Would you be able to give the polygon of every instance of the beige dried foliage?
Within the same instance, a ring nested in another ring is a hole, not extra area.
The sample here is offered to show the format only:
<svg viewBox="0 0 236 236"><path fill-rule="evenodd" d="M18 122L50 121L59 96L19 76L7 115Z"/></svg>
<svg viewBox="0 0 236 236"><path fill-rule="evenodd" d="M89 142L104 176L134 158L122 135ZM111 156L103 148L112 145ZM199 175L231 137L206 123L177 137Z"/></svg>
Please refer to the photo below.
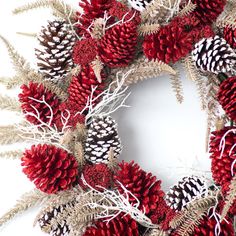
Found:
<svg viewBox="0 0 236 236"><path fill-rule="evenodd" d="M104 67L104 66L99 57L97 57L91 64L91 66L98 81L100 83L102 82L101 73Z"/></svg>
<svg viewBox="0 0 236 236"><path fill-rule="evenodd" d="M156 23L167 22L167 21L170 16L170 10L172 10L172 8L177 1L178 0L152 0L151 3L146 6L145 11L144 9L141 13L142 22L144 23L147 22L151 19L154 19Z"/></svg>
<svg viewBox="0 0 236 236"><path fill-rule="evenodd" d="M6 87L7 89L11 89L16 87L22 85L25 81L22 76L15 76L11 77L0 77L0 83Z"/></svg>
<svg viewBox="0 0 236 236"><path fill-rule="evenodd" d="M3 41L7 48L8 52L18 76L21 78L21 83L23 83L27 84L31 81L43 84L46 88L57 95L57 97L63 101L67 100L68 94L55 84L53 82L49 81L45 81L41 74L36 73L32 68L31 68L29 63L21 56L19 54L16 50L5 38L0 35L0 39Z"/></svg>
<svg viewBox="0 0 236 236"><path fill-rule="evenodd" d="M112 147L111 147L108 153L108 161L107 165L110 170L114 172L115 171L118 169L118 162L119 164L118 160L114 155L114 151Z"/></svg>
<svg viewBox="0 0 236 236"><path fill-rule="evenodd" d="M57 17L60 17L66 20L68 20L68 15L71 15L71 20L73 21L75 18L76 12L71 6L60 0L39 0L16 8L13 10L13 14L20 14L34 9L43 8L50 8Z"/></svg>
<svg viewBox="0 0 236 236"><path fill-rule="evenodd" d="M126 67L122 70L122 73L129 73L123 85L126 86L152 78L154 78L163 73L171 74L172 75L176 75L177 72L170 66L160 61L149 61L143 56L134 61L132 64ZM112 80L116 80L116 76L120 71L120 69L113 69L111 73L111 77L115 78Z"/></svg>
<svg viewBox="0 0 236 236"><path fill-rule="evenodd" d="M206 110L207 106L207 100L206 96L207 92L206 83L206 79L202 77L198 77L196 81L195 82L197 90L199 95L201 107L202 110Z"/></svg>
<svg viewBox="0 0 236 236"><path fill-rule="evenodd" d="M99 19L95 19L93 25L92 31L91 34L93 37L94 38L99 40L100 39L104 36L105 32L104 28L105 22L103 18L97 18Z"/></svg>
<svg viewBox="0 0 236 236"><path fill-rule="evenodd" d="M224 12L222 12L220 16L217 18L216 22L216 26L220 28L225 28L227 26L232 27L234 30L236 27L236 7L235 2L233 3L234 2L229 3L229 1L225 8Z"/></svg>
<svg viewBox="0 0 236 236"><path fill-rule="evenodd" d="M176 72L176 74L170 76L170 77L172 88L175 94L177 100L180 104L182 103L184 99L183 92L182 82L181 81L179 72Z"/></svg>
<svg viewBox="0 0 236 236"><path fill-rule="evenodd" d="M236 198L236 174L232 179L230 185L229 190L228 192L225 200L225 204L222 211L221 216L221 220L225 220L223 219L227 216L230 209L234 202L235 202Z"/></svg>
<svg viewBox="0 0 236 236"><path fill-rule="evenodd" d="M143 36L144 36L157 33L160 29L160 24L156 23L150 24L152 23L144 23L146 24L141 24L138 29L138 33Z"/></svg>
<svg viewBox="0 0 236 236"><path fill-rule="evenodd" d="M182 17L185 16L189 15L190 14L196 9L197 5L193 3L191 2L193 1L188 1L188 3L182 8L178 14L178 16Z"/></svg>
<svg viewBox="0 0 236 236"><path fill-rule="evenodd" d="M85 163L84 150L83 146L81 142L76 142L74 148L74 155L79 165L79 168L82 168L83 167Z"/></svg>
<svg viewBox="0 0 236 236"><path fill-rule="evenodd" d="M23 142L25 139L20 136L19 131L14 127L16 126L1 126L0 129L0 144L2 145L18 143L19 142Z"/></svg>
<svg viewBox="0 0 236 236"><path fill-rule="evenodd" d="M0 95L0 109L12 111L16 112L20 112L21 110L20 104L18 100L18 99L10 97L6 95Z"/></svg>
<svg viewBox="0 0 236 236"><path fill-rule="evenodd" d="M188 232L191 230L191 226L189 229L188 226L189 225L193 226L195 223L195 218L197 221L196 223L198 223L199 218L197 217L198 215L202 217L209 209L211 207L215 205L217 201L218 192L213 192L213 194L195 200L189 203L186 208L179 212L170 223L170 227L173 229L178 229L182 231L180 232Z"/></svg>
<svg viewBox="0 0 236 236"><path fill-rule="evenodd" d="M11 159L20 159L22 157L23 153L23 151L21 150L13 150L15 151L10 151L0 152L0 158Z"/></svg>
<svg viewBox="0 0 236 236"><path fill-rule="evenodd" d="M32 191L25 193L17 202L14 207L4 214L0 219L0 226L2 226L6 223L12 219L18 214L22 213L30 208L35 206L41 203L50 197L46 194L41 192L38 190L32 190Z"/></svg>
<svg viewBox="0 0 236 236"><path fill-rule="evenodd" d="M23 36L31 37L36 38L37 37L37 33L21 32L16 32L16 34Z"/></svg>

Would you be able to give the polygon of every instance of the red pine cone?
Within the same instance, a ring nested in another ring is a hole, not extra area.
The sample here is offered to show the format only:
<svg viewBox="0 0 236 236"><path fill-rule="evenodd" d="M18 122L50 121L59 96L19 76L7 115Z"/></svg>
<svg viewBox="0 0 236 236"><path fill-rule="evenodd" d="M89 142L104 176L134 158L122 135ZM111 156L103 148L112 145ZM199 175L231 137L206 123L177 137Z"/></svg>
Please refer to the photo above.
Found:
<svg viewBox="0 0 236 236"><path fill-rule="evenodd" d="M125 15L125 17L124 21L132 18L132 21L136 23L137 25L141 23L141 19L140 14L139 12L133 9L129 9L128 6L123 3L118 1L114 1L112 6L109 10L109 15L110 15L117 18L118 20L122 20ZM126 17L125 14L126 14L127 14Z"/></svg>
<svg viewBox="0 0 236 236"><path fill-rule="evenodd" d="M70 188L77 182L78 170L78 165L76 159L72 155L68 153L64 150L51 145L44 144L44 145L39 144L38 146L33 145L30 149L25 151L21 160L22 160L23 171L31 181L33 181L37 188L44 192L50 194L55 193L61 190L66 190Z"/></svg>
<svg viewBox="0 0 236 236"><path fill-rule="evenodd" d="M105 11L107 11L111 8L113 4L113 0L84 0L79 3L79 6L83 9L83 13L82 16L80 12L77 12L77 17L79 17L75 20L79 21L79 24L77 25L79 33L81 34L85 33L88 27L90 26L94 19L101 18L105 17L104 16Z"/></svg>
<svg viewBox="0 0 236 236"><path fill-rule="evenodd" d="M103 222L102 220L95 223L95 226L89 227L83 235L84 236L139 236L138 226L137 222L132 219L129 215L125 215L121 216L121 215L113 219L108 223L107 222Z"/></svg>
<svg viewBox="0 0 236 236"><path fill-rule="evenodd" d="M99 164L93 165L87 164L84 168L82 172L82 174L87 184L88 184L93 187L93 188L101 191L103 189L99 187L107 188L106 189L110 187L112 178L112 174L106 164L101 163ZM82 184L81 185L86 188L87 187Z"/></svg>
<svg viewBox="0 0 236 236"><path fill-rule="evenodd" d="M236 76L234 77L232 77L225 80L221 83L220 88L218 92L218 100L222 107L225 111L228 116L229 116L231 120L236 121Z"/></svg>
<svg viewBox="0 0 236 236"><path fill-rule="evenodd" d="M225 184L229 184L232 178L231 169L232 165L236 158L235 154L235 150L231 153L230 153L233 146L236 142L236 135L234 132L230 132L226 135L225 140L225 144L224 151L223 153L220 149L220 143L222 138L226 133L228 131L232 129L236 129L236 127L225 127L224 129L217 131L212 132L212 136L210 138L210 151L209 151L211 154L210 158L212 159L212 163L211 167L213 178L218 185L224 186ZM236 172L236 164L233 168L234 172L235 174Z"/></svg>
<svg viewBox="0 0 236 236"><path fill-rule="evenodd" d="M132 193L135 197L139 199L140 203L140 210L144 211L148 217L157 211L159 203L163 200L164 193L161 189L161 181L155 179L157 178L150 173L147 173L141 169L139 165L134 163L134 161L128 163L123 161L119 165L120 168L117 172L114 177L114 183L122 195L123 191L119 183L120 183ZM130 202L132 203L136 202L134 197L130 195Z"/></svg>
<svg viewBox="0 0 236 236"><path fill-rule="evenodd" d="M233 27L228 26L224 28L224 37L227 42L228 43L232 46L231 47L235 49L236 47L236 29L231 28Z"/></svg>
<svg viewBox="0 0 236 236"><path fill-rule="evenodd" d="M180 27L175 23L167 25L159 29L157 33L146 36L143 43L143 49L144 53L149 60L156 59L164 62L168 64L171 62L175 63L176 62L187 55L192 49L193 45L193 39L192 34L188 32L182 27Z"/></svg>
<svg viewBox="0 0 236 236"><path fill-rule="evenodd" d="M154 224L158 224L161 225L162 229L165 230L169 230L170 226L169 227L169 222L175 217L176 213L176 212L167 205L165 200L163 199L162 198L159 202L159 203L156 210L150 216L150 218Z"/></svg>
<svg viewBox="0 0 236 236"><path fill-rule="evenodd" d="M93 98L97 97L103 90L105 87L105 83L104 85L106 78L105 73L102 71L101 75L102 79L102 83L99 83L96 77L92 68L88 65L87 66L83 66L80 73L77 77L73 77L68 89L69 97L68 102L73 104L76 107L74 109L78 111L82 111L86 105L88 98L91 96L92 88L98 87L97 88L93 94Z"/></svg>
<svg viewBox="0 0 236 236"><path fill-rule="evenodd" d="M69 119L67 125L68 126L75 127L78 123L83 124L85 123L85 115L82 114L81 115L79 110L77 110L77 104L75 104L72 102L70 102L66 101L60 105L61 114L63 114L66 118L70 113Z"/></svg>
<svg viewBox="0 0 236 236"><path fill-rule="evenodd" d="M19 95L19 100L22 104L21 105L22 110L26 115L26 119L33 124L38 125L40 124L40 121L35 117L31 115L30 115L26 113L31 113L37 116L37 114L34 108L32 107L35 107L39 113L41 121L46 123L48 124L50 120L51 114L51 112L49 108L46 104L35 101L32 99L36 99L41 101L44 99L47 104L52 108L53 114L53 118L51 124L51 126L57 125L55 126L60 127L61 123L60 119L61 117L61 113L59 109L60 103L59 99L56 96L56 95L49 91L41 84L30 82L29 85L25 85L25 84L21 86L22 91Z"/></svg>
<svg viewBox="0 0 236 236"><path fill-rule="evenodd" d="M194 13L203 24L210 24L216 20L219 15L223 12L225 4L226 4L226 0L192 0L193 3L197 5L197 6L193 13Z"/></svg>
<svg viewBox="0 0 236 236"><path fill-rule="evenodd" d="M114 68L117 67L123 67L128 65L133 59L135 54L138 39L137 26L133 21L125 23L118 25L117 25L106 31L106 33L100 41L100 46L99 44L98 49L99 55L102 61L110 67Z"/></svg>
<svg viewBox="0 0 236 236"><path fill-rule="evenodd" d="M215 234L216 220L213 218L205 217L204 219L200 221L200 225L196 227L195 228L193 236L214 236ZM220 225L222 227L220 228L221 232L219 235L220 236L234 236L234 231L232 223L229 220L229 223L222 221Z"/></svg>
<svg viewBox="0 0 236 236"><path fill-rule="evenodd" d="M96 48L96 44L97 44L96 40L91 38L87 38L76 42L76 43L73 49L73 60L75 64L84 65L91 63L95 58L97 54Z"/></svg>

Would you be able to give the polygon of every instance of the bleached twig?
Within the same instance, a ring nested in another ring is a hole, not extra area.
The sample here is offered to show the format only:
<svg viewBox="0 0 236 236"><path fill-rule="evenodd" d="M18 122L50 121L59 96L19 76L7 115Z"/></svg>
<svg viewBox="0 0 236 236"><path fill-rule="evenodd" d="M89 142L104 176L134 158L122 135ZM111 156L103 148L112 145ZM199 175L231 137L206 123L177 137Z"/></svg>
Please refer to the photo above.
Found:
<svg viewBox="0 0 236 236"><path fill-rule="evenodd" d="M123 74L120 72L117 73L116 76L117 79L109 85L109 87L100 94L98 96L94 97L94 92L96 91L97 87L93 87L92 90L91 94L88 98L87 103L83 110L79 112L81 114L85 111L89 110L86 116L86 124L90 123L91 118L95 116L107 116L114 112L120 108L124 107L128 107L125 103L130 94L130 93L126 94L128 87L123 87L123 85L126 79L132 71L128 71L127 73ZM93 105L98 101L97 105ZM115 89L112 88L115 87ZM121 79L120 77L121 74Z"/></svg>
<svg viewBox="0 0 236 236"><path fill-rule="evenodd" d="M45 101L45 97L43 96L42 100L40 100L30 97L28 98L30 99L41 104L43 104L48 107L48 108L50 112L49 116L47 116L48 120L49 121L45 122L41 119L41 116L38 110L35 106L31 105L32 108L34 109L35 113L31 112L27 112L26 111L25 116L30 116L34 118L38 121L38 125L35 125L30 122L26 120L26 124L17 124L16 126L20 133L19 135L27 140L36 141L34 142L41 143L48 143L59 146L60 147L64 149L67 149L59 143L66 130L67 130L72 127L68 126L68 122L70 118L70 113L68 110L64 111L68 114L64 114L62 111L61 117L62 129L61 127L60 131L56 125L52 125L52 123L54 116L52 107Z"/></svg>
<svg viewBox="0 0 236 236"><path fill-rule="evenodd" d="M82 179L84 185L85 185L91 190L84 194L89 194L94 193L100 200L86 204L92 209L97 208L101 209L101 212L95 215L95 219L104 219L104 221L109 223L110 221L118 216L122 213L125 213L125 215L129 215L135 220L145 227L150 228L158 228L158 225L153 224L149 218L145 214L145 208L143 213L143 211L139 210L140 202L136 196L129 191L119 182L118 182L124 192L123 195L118 192L118 190L109 190L100 186L97 186L102 189L102 192L96 189L95 189L86 182L82 174L81 180ZM135 201L132 205L129 200L130 195ZM104 204L105 201L108 204Z"/></svg>

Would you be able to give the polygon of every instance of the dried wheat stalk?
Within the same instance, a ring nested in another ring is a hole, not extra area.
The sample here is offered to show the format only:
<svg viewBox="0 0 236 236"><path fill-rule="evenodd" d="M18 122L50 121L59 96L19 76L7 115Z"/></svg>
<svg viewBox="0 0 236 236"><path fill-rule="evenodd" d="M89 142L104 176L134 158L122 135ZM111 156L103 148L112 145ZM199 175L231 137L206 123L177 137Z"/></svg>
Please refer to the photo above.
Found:
<svg viewBox="0 0 236 236"><path fill-rule="evenodd" d="M0 95L0 109L8 110L11 111L20 112L21 110L20 104L18 100L18 99L13 98L5 95L4 97L4 95Z"/></svg>
<svg viewBox="0 0 236 236"><path fill-rule="evenodd" d="M17 150L13 151L10 151L0 152L0 158L15 159L20 159L22 157L23 153L23 151L21 150Z"/></svg>
<svg viewBox="0 0 236 236"><path fill-rule="evenodd" d="M221 214L221 220L223 220L227 215L229 211L231 206L232 206L236 199L236 174L231 181L230 185L230 189L229 190L225 200L225 204Z"/></svg>
<svg viewBox="0 0 236 236"><path fill-rule="evenodd" d="M71 20L72 20L76 19L74 17L76 13L75 12L70 5L64 3L63 1L59 0L38 0L38 1L21 6L13 10L13 14L18 14L26 12L30 10L31 10L44 7L45 8L51 8L56 16L63 18L63 19L67 20L69 13L71 16Z"/></svg>
<svg viewBox="0 0 236 236"><path fill-rule="evenodd" d="M184 98L183 95L182 81L181 83L179 72L175 72L177 73L173 75L172 74L170 78L173 91L174 91L176 98L179 103L182 103Z"/></svg>
<svg viewBox="0 0 236 236"><path fill-rule="evenodd" d="M39 204L48 198L49 198L49 195L46 194L41 192L38 190L33 190L31 191L26 193L19 199L14 207L6 213L0 218L0 226L2 226L10 220L14 218L16 215L21 213L38 204Z"/></svg>
<svg viewBox="0 0 236 236"><path fill-rule="evenodd" d="M126 73L130 71L125 81L124 82L123 86L129 86L129 85L137 83L137 82L146 80L150 78L154 78L162 73L167 73L172 75L176 75L176 71L170 66L160 61L148 61L145 57L141 57L137 59L129 66L128 66L122 70L122 73ZM121 69L113 69L111 73L111 76L116 79L117 72L118 74L120 70Z"/></svg>
<svg viewBox="0 0 236 236"><path fill-rule="evenodd" d="M138 29L138 33L141 35L145 36L151 34L157 33L160 29L160 24L156 23L151 24L147 23L143 24L141 24Z"/></svg>
<svg viewBox="0 0 236 236"><path fill-rule="evenodd" d="M182 16L180 17L186 16L190 14L195 10L197 5L193 3L191 2L193 1L188 1L188 3L182 8L178 14L178 16Z"/></svg>
<svg viewBox="0 0 236 236"><path fill-rule="evenodd" d="M5 126L1 127L0 128L0 144L3 145L16 143L21 142L23 142L25 139L21 137L18 130L16 130L14 126L8 126L4 127Z"/></svg>

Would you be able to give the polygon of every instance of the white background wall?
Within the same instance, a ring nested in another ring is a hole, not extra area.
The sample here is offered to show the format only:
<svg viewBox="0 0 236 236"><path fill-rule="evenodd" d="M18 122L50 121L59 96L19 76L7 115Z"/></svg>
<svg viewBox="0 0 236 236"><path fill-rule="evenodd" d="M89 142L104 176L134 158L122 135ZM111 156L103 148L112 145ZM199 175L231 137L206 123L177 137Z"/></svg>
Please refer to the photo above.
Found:
<svg viewBox="0 0 236 236"><path fill-rule="evenodd" d="M185 100L183 104L179 105L176 101L167 76L152 79L131 87L131 95L126 103L132 107L120 110L113 116L118 120L120 134L124 148L121 159L129 160L134 160L140 164L145 170L153 172L158 178L163 180L163 188L166 189L177 181L184 175L191 174L199 170L201 175L210 170L210 163L205 150L205 140L206 118L204 112L201 111L196 89L193 83L186 78L183 70L182 77L184 86ZM34 49L37 44L35 39L17 35L16 31L27 32L38 32L41 25L46 23L50 16L49 11L44 9L34 11L14 17L11 13L12 9L30 1L24 0L1 0L0 15L0 33L10 40L21 54L29 60L34 66ZM20 160L0 160L0 216L12 206L17 198L26 191L30 190L34 187L21 172ZM15 235L33 236L45 235L37 228L32 227L33 221L38 209L34 209L17 218L5 227L0 229L0 236L10 236ZM14 74L4 45L0 41L0 76L9 76ZM7 125L19 119L13 113L0 111L0 125ZM77 6L77 0L67 0L67 2ZM19 90L8 92L13 95L17 94ZM5 93L4 87L0 86L0 92ZM1 150L9 149L9 147L2 147Z"/></svg>

